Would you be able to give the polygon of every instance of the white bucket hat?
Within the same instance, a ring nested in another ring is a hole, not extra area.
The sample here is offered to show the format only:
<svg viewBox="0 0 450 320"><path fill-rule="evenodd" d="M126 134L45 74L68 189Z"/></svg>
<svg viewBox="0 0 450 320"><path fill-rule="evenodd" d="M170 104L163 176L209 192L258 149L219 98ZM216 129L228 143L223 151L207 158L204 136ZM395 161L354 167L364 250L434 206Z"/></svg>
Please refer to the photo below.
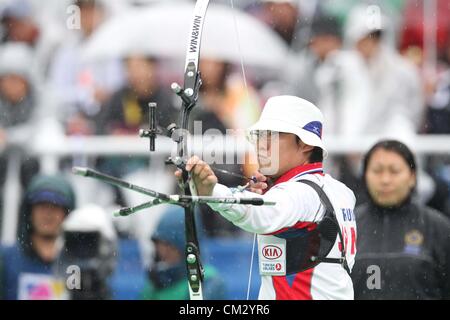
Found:
<svg viewBox="0 0 450 320"><path fill-rule="evenodd" d="M353 45L362 39L368 36L372 33L378 31L388 31L389 27L389 22L387 18L380 10L377 6L368 6L364 5L362 6L356 6L349 14L345 27L345 34L346 40L349 45Z"/></svg>
<svg viewBox="0 0 450 320"><path fill-rule="evenodd" d="M298 137L307 145L320 147L323 151L324 159L328 154L324 146L322 139L323 116L321 111L315 105L308 101L295 96L282 95L270 98L265 105L259 120L247 130L249 134L255 131L264 130L295 134Z"/></svg>
<svg viewBox="0 0 450 320"><path fill-rule="evenodd" d="M34 60L33 51L30 47L22 43L15 42L11 42L4 45L0 46L0 76L8 74L13 74L22 76L29 80L32 74L31 70L33 67Z"/></svg>

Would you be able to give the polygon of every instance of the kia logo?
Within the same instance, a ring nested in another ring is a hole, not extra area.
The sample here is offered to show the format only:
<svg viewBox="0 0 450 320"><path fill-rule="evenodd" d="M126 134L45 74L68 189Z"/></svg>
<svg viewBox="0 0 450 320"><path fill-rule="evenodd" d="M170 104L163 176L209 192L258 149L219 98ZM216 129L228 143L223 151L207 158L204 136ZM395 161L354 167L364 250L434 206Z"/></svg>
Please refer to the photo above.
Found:
<svg viewBox="0 0 450 320"><path fill-rule="evenodd" d="M282 254L282 250L278 247L273 245L269 245L262 248L262 254L264 258L271 260L279 258Z"/></svg>

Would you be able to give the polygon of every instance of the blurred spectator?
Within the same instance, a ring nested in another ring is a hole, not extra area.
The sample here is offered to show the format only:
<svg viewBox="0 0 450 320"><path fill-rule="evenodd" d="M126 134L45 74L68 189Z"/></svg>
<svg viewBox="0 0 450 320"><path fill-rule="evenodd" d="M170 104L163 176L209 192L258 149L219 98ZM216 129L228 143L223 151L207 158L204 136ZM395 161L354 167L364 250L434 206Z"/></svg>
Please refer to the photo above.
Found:
<svg viewBox="0 0 450 320"><path fill-rule="evenodd" d="M391 21L381 12L378 20L374 23L367 23L371 20L366 6L357 6L349 14L346 27L346 39L348 44L358 50L365 62L364 69L368 74L370 83L369 98L370 102L365 113L359 118L359 122L363 124L363 134L369 135L401 137L405 139L409 139L419 132L424 120L425 100L423 86L417 66L400 55L394 48L389 45L387 40L391 27ZM341 170L345 182L353 181L356 189L362 190L357 178L359 175L356 162L352 163L344 163ZM430 190L426 190L434 197L439 193L439 181L433 180L422 170L417 170L423 177L420 181L428 181ZM364 193L356 192L359 199L364 198ZM427 203L430 199L421 198L422 203ZM426 183L418 185L423 188Z"/></svg>
<svg viewBox="0 0 450 320"><path fill-rule="evenodd" d="M49 65L55 51L63 39L64 33L64 29L59 27L52 17L38 13L30 0L5 0L0 8L0 26L1 42L5 43L12 42L17 42L25 44L33 49L36 59L36 63L31 66L34 74L41 80L45 78L47 74Z"/></svg>
<svg viewBox="0 0 450 320"><path fill-rule="evenodd" d="M353 136L363 133L366 129L366 125L363 120L369 107L370 87L369 78L360 55L354 50L343 50L342 29L336 18L318 13L312 22L311 27L311 40L307 49L297 55L297 59L287 75L287 90L289 94L293 94L312 101L321 109L328 124L328 128L324 134L329 135ZM353 178L353 172L358 167L354 164L359 162L358 157L351 156L336 156L328 160L328 168L353 190L357 190L357 180Z"/></svg>
<svg viewBox="0 0 450 320"><path fill-rule="evenodd" d="M177 121L180 111L172 105L171 93L163 89L158 81L157 62L155 59L137 55L128 57L124 62L127 75L127 81L124 87L114 93L109 101L104 104L95 119L97 126L97 133L101 135L137 135L140 128L148 128L149 118L149 109L148 105L151 101L157 103L157 123L162 129ZM101 171L112 175L121 177L141 169L148 167L149 161L148 157L136 157L132 158L120 156L99 158L97 165ZM120 204L124 204L116 187L117 201Z"/></svg>
<svg viewBox="0 0 450 320"><path fill-rule="evenodd" d="M301 97L311 101L317 100L318 92L317 84L308 77L306 82L302 82L306 76L314 72L316 65L316 60L311 52L305 49L309 46L311 34L311 26L313 18L317 15L320 10L320 4L319 0L263 0L249 4L245 10L266 24L278 34L287 44L289 49L281 71L277 73L267 73L262 77L266 79L264 82L256 85L260 88L260 96L266 98L278 94L283 91L288 94L297 94L298 86L298 82L301 82ZM284 88L287 84L288 88Z"/></svg>
<svg viewBox="0 0 450 320"><path fill-rule="evenodd" d="M448 47L441 63L442 71L437 78L430 96L428 99L428 103L424 128L425 133L432 134L450 134L450 41ZM430 155L427 159L427 170L436 182L436 192L432 199L430 199L429 205L445 213L450 217L450 175L447 173L450 172L450 157L443 155Z"/></svg>
<svg viewBox="0 0 450 320"><path fill-rule="evenodd" d="M27 142L34 135L33 128L38 120L42 120L45 116L52 116L55 111L52 104L51 95L44 94L30 72L30 68L33 63L34 58L33 53L30 48L23 44L15 43L0 46L0 112L2 116L0 118L0 131L3 131L4 140L0 142L7 143L10 139L11 143L19 144L19 145Z"/></svg>
<svg viewBox="0 0 450 320"><path fill-rule="evenodd" d="M2 249L0 257L1 264L0 286L1 298L10 300L21 299L31 300L38 299L61 299L65 283L58 283L56 279L52 274L55 260L58 254L57 238L61 235L63 222L67 215L75 208L75 196L71 185L65 180L56 176L37 176L30 183L23 198L20 211L18 237L19 243Z"/></svg>
<svg viewBox="0 0 450 320"><path fill-rule="evenodd" d="M151 101L157 103L157 121L160 126L164 128L177 121L179 111L172 104L172 93L165 90L161 87L158 81L157 62L155 59L137 55L128 57L124 62L127 78L126 84L112 95L111 99L103 105L97 119L97 133L105 135L120 135L129 134L136 135L140 129L144 126L148 127L149 117L149 109L148 105Z"/></svg>
<svg viewBox="0 0 450 320"><path fill-rule="evenodd" d="M189 300L189 295L185 257L185 237L184 224L185 218L183 208L172 206L162 217L155 231L152 236L152 240L155 246L156 252L153 264L149 272L149 281L142 293L142 299L149 300ZM209 265L204 265L205 273L205 278L203 284L203 291L204 299L211 300L216 300L225 299L225 285L215 268ZM197 229L201 236L201 230L197 224Z"/></svg>
<svg viewBox="0 0 450 320"><path fill-rule="evenodd" d="M29 1L23 0L18 0L14 1L7 1L3 8L2 16L3 38L3 42L23 42L32 47L35 46L39 38L39 26L37 25L32 17L32 7Z"/></svg>
<svg viewBox="0 0 450 320"><path fill-rule="evenodd" d="M9 139L17 140L24 142L31 137L31 121L37 109L34 85L29 72L29 69L33 62L33 55L30 49L26 45L20 44L8 44L0 48L0 111L1 115L0 122L0 128L3 132L2 136L6 137L3 143Z"/></svg>
<svg viewBox="0 0 450 320"><path fill-rule="evenodd" d="M372 147L364 158L364 178L369 197L369 202L355 209L358 232L356 262L352 272L354 287L355 299L450 299L450 221L439 212L415 203L415 193L417 174L414 156L407 146L397 141L381 141Z"/></svg>
<svg viewBox="0 0 450 320"><path fill-rule="evenodd" d="M380 10L386 13L389 17L389 21L397 30L404 19L402 15L404 8L407 3L416 4L417 7L417 0L412 1L402 0L341 0L337 1L333 0L320 0L322 10L327 13L337 17L339 21L345 24L349 17L349 15L356 6L364 6L366 13L372 15L374 19ZM390 42L395 40L393 39L389 39ZM372 20L368 19L369 23Z"/></svg>
<svg viewBox="0 0 450 320"><path fill-rule="evenodd" d="M357 7L351 12L346 25L346 34L348 43L359 51L365 62L363 71L368 73L370 81L370 91L369 104L360 120L363 124L365 134L408 136L418 133L423 118L424 106L424 94L418 70L415 66L404 58L396 51L388 46L384 41L387 29L387 20L385 16L381 15L379 24L368 25L368 14L365 7Z"/></svg>
<svg viewBox="0 0 450 320"><path fill-rule="evenodd" d="M256 5L250 6L249 10L260 20L267 24L284 39L289 46L293 44L298 22L299 10L297 4L298 1L286 0L265 0Z"/></svg>
<svg viewBox="0 0 450 320"><path fill-rule="evenodd" d="M305 99L309 99L321 109L329 124L326 134L359 134L365 129L362 122L354 120L362 118L367 111L369 94L369 86L367 74L364 69L364 65L358 54L353 51L342 50L342 41L341 28L337 20L330 16L317 16L312 23L310 49L300 54L297 66L291 70L291 74L288 78L288 91Z"/></svg>
<svg viewBox="0 0 450 320"><path fill-rule="evenodd" d="M443 56L442 63L443 70L439 76L436 84L430 98L429 98L426 118L425 131L431 134L450 134L450 40L447 46L447 50Z"/></svg>
<svg viewBox="0 0 450 320"><path fill-rule="evenodd" d="M247 82L247 88L240 79L232 73L231 65L223 61L205 58L202 58L200 62L200 69L203 83L200 91L202 104L205 109L214 113L225 126L230 129L243 129L248 127L257 120L261 111L259 104L259 99L254 89Z"/></svg>
<svg viewBox="0 0 450 320"><path fill-rule="evenodd" d="M259 98L254 90L248 82L246 87L241 79L234 75L230 64L222 61L204 57L200 62L200 70L203 84L200 90L200 96L199 103L202 107L193 111L193 120L202 123L202 135L209 129L215 129L217 134L225 134L227 129L232 129L227 133L238 135L244 132L243 129L248 127L258 119L260 112ZM242 231L222 217L211 214L211 209L206 205L200 205L201 210L207 232L209 236L229 236ZM236 163L214 163L213 167L235 173L242 174L243 171L248 177L254 173L250 165L240 165ZM216 173L226 186L233 187L248 182L218 171ZM200 133L194 127L193 133Z"/></svg>
<svg viewBox="0 0 450 320"><path fill-rule="evenodd" d="M427 133L434 134L450 134L450 69L441 76L436 86L435 92L431 98L427 110L426 122L425 129Z"/></svg>
<svg viewBox="0 0 450 320"><path fill-rule="evenodd" d="M31 49L24 44L16 43L7 43L0 48L0 149L6 147L6 151L0 155L0 181L2 186L6 173L6 165L8 154L8 148L19 147L25 150L27 145L36 135L39 126L46 118L55 116L54 102L51 98L51 93L44 91L34 80L31 74L30 69L33 62L33 53ZM33 174L38 171L38 165L36 160L32 158L25 158L22 164L22 181L25 186Z"/></svg>
<svg viewBox="0 0 450 320"><path fill-rule="evenodd" d="M426 171L433 183L432 188L432 192L426 200L426 205L443 213L450 218L450 158L445 155L431 155L425 158L426 166Z"/></svg>
<svg viewBox="0 0 450 320"><path fill-rule="evenodd" d="M112 216L99 206L95 205L88 205L73 211L63 224L62 247L60 254L57 259L57 275L64 279L68 277L67 271L70 266L78 265L81 276L79 280L80 289L69 291L69 298L73 300L86 300L90 299L101 300L112 299L112 293L109 284L110 277L115 270L117 255L117 236L112 221Z"/></svg>
<svg viewBox="0 0 450 320"><path fill-rule="evenodd" d="M105 8L102 1L88 0L77 0L73 3L80 7L80 31L73 30L70 34L71 38L67 39L57 52L50 69L50 82L59 96L65 115L67 134L79 134L83 135L96 133L95 124L92 120L100 110L100 106L108 101L113 91L120 87L123 82L123 71L119 59L112 59L105 61L86 61L81 54L83 46L106 18Z"/></svg>
<svg viewBox="0 0 450 320"><path fill-rule="evenodd" d="M231 128L232 122L230 111L235 108L226 106L227 110L223 110L225 97L227 90L227 78L231 67L228 63L203 57L200 61L200 68L202 83L200 90L198 104L197 108L193 109L191 115L191 122L189 125L190 132L197 134L203 134L210 129L225 134L227 129ZM201 131L198 126L201 125Z"/></svg>

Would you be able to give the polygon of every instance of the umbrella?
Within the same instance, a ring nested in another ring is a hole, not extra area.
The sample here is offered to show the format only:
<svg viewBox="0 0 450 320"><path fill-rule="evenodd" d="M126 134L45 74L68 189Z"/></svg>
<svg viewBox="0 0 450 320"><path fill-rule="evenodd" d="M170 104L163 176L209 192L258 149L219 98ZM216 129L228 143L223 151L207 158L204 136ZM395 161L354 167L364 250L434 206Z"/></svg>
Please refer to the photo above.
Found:
<svg viewBox="0 0 450 320"><path fill-rule="evenodd" d="M177 3L176 5L166 4L156 4L140 10L132 9L106 22L97 30L86 44L83 51L83 58L91 60L117 56L124 57L134 54L143 54L158 57L181 58L185 56L187 45L189 29L194 7L189 3ZM248 14L225 6L212 4L209 8L206 15L202 43L202 56L232 63L239 63L242 57L246 65L261 66L272 68L278 68L285 59L288 51L287 45L283 41L272 29Z"/></svg>

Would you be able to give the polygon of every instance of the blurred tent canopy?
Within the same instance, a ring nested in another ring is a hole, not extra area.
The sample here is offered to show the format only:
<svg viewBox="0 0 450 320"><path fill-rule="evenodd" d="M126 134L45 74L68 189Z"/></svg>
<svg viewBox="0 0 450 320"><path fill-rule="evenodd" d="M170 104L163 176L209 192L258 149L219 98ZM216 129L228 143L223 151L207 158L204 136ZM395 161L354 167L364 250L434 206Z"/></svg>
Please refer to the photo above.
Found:
<svg viewBox="0 0 450 320"><path fill-rule="evenodd" d="M169 3L167 4L156 4L139 10L131 9L115 17L101 26L98 30L86 44L83 53L83 58L87 60L94 60L112 57L124 57L136 54L165 58L184 58L194 6L188 3ZM288 53L288 49L280 37L268 27L250 15L223 5L211 4L206 15L202 41L202 57L225 61L232 63L240 63L242 58L246 65L270 68L275 69L280 68Z"/></svg>

